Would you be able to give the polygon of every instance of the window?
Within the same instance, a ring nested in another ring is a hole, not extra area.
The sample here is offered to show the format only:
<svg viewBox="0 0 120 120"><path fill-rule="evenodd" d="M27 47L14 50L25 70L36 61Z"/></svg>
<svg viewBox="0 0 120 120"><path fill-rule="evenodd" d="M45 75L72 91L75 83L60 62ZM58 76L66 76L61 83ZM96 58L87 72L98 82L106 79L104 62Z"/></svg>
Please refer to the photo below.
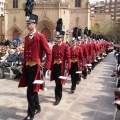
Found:
<svg viewBox="0 0 120 120"><path fill-rule="evenodd" d="M107 3L111 2L109 1L111 0L106 0Z"/></svg>
<svg viewBox="0 0 120 120"><path fill-rule="evenodd" d="M114 17L111 18L114 19Z"/></svg>
<svg viewBox="0 0 120 120"><path fill-rule="evenodd" d="M111 0L112 3L116 2L114 1L116 0Z"/></svg>
<svg viewBox="0 0 120 120"><path fill-rule="evenodd" d="M96 8L91 8L91 10L94 10Z"/></svg>
<svg viewBox="0 0 120 120"><path fill-rule="evenodd" d="M117 4L117 8L118 6L119 8L120 4Z"/></svg>
<svg viewBox="0 0 120 120"><path fill-rule="evenodd" d="M13 8L18 8L18 0L13 0Z"/></svg>
<svg viewBox="0 0 120 120"><path fill-rule="evenodd" d="M106 8L109 8L109 5L107 5Z"/></svg>
<svg viewBox="0 0 120 120"><path fill-rule="evenodd" d="M116 12L116 15L120 15L119 11L117 14Z"/></svg>
<svg viewBox="0 0 120 120"><path fill-rule="evenodd" d="M111 5L111 7L114 7L114 5Z"/></svg>
<svg viewBox="0 0 120 120"><path fill-rule="evenodd" d="M109 12L109 9L108 9L106 10L105 11L105 12Z"/></svg>
<svg viewBox="0 0 120 120"><path fill-rule="evenodd" d="M91 12L91 14L95 13L93 12L95 11Z"/></svg>
<svg viewBox="0 0 120 120"><path fill-rule="evenodd" d="M1 6L1 12L3 12L3 8Z"/></svg>
<svg viewBox="0 0 120 120"><path fill-rule="evenodd" d="M75 7L81 7L81 0L75 0Z"/></svg>
<svg viewBox="0 0 120 120"><path fill-rule="evenodd" d="M111 9L111 11L114 11L114 9Z"/></svg>

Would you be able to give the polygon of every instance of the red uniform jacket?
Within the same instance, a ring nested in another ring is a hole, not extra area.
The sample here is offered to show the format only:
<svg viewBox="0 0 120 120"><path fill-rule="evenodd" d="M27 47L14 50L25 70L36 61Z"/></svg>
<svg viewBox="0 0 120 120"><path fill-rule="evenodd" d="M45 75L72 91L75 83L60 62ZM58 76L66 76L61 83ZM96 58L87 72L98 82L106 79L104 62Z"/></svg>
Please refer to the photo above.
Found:
<svg viewBox="0 0 120 120"><path fill-rule="evenodd" d="M58 44L57 44L53 46L52 53L52 67L53 65L55 60L59 60L62 61L61 66L61 76L64 76L65 74L65 66L66 68L66 65L69 70L71 66L70 53L70 48L67 44L63 43L59 46ZM51 73L51 80L54 80L54 76L52 70ZM61 80L61 82L63 85L66 81L65 80Z"/></svg>
<svg viewBox="0 0 120 120"><path fill-rule="evenodd" d="M84 66L84 62L83 53L81 48L77 46L74 50L71 46L70 50L71 54L70 58L73 59L77 60L78 65L78 69L80 69L80 62L83 63L81 65Z"/></svg>
<svg viewBox="0 0 120 120"><path fill-rule="evenodd" d="M88 63L90 63L90 56L91 50L91 46L90 42L84 43L86 46L88 57Z"/></svg>
<svg viewBox="0 0 120 120"><path fill-rule="evenodd" d="M96 47L94 42L89 43L91 44L91 49L90 47L91 51L90 54L91 58L91 62L94 62L94 58L95 60L94 56L96 52Z"/></svg>
<svg viewBox="0 0 120 120"><path fill-rule="evenodd" d="M96 43L96 52L98 56L100 53L100 44L98 43Z"/></svg>
<svg viewBox="0 0 120 120"><path fill-rule="evenodd" d="M29 42L28 37L27 35L25 38L25 42L24 55L24 59L23 72L22 76L20 80L19 86L17 87L25 87L27 86L26 73L25 68L27 60L28 61L36 61L38 65L37 72L34 80L39 80L40 78L40 67L42 60L43 50L46 54L47 58L46 63L44 67L48 69L50 69L51 65L52 53L50 49L46 39L45 38L43 34L36 32L34 35L34 36ZM38 92L40 88L43 89L43 85L37 84L35 84L34 87L34 92Z"/></svg>
<svg viewBox="0 0 120 120"><path fill-rule="evenodd" d="M83 56L86 60L87 63L88 61L88 54L86 46L87 45L83 43L78 46L82 49L83 55ZM85 64L85 61L84 62Z"/></svg>

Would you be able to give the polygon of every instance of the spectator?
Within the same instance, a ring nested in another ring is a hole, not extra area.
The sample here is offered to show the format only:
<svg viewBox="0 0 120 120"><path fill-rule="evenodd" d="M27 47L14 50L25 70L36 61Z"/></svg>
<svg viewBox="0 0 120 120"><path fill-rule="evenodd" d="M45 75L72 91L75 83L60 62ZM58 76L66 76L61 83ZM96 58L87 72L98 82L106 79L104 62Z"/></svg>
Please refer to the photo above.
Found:
<svg viewBox="0 0 120 120"><path fill-rule="evenodd" d="M13 40L13 45L14 47L18 47L18 44L16 40Z"/></svg>
<svg viewBox="0 0 120 120"><path fill-rule="evenodd" d="M18 56L17 53L16 55L13 49L10 49L9 54L5 61L4 61L0 63L0 75L2 79L5 78L4 71L5 67L11 67L13 62L15 62Z"/></svg>
<svg viewBox="0 0 120 120"><path fill-rule="evenodd" d="M2 39L0 42L0 46L4 45L4 41Z"/></svg>
<svg viewBox="0 0 120 120"><path fill-rule="evenodd" d="M4 46L5 44L5 46L9 46L10 48L10 39L9 41L6 37L5 40Z"/></svg>
<svg viewBox="0 0 120 120"><path fill-rule="evenodd" d="M22 65L24 57L24 48L20 48L19 52L20 50L20 52L18 56L18 58L15 63L15 66L12 66L11 69L15 75L14 79L19 79L21 77L22 71L21 73L22 69Z"/></svg>

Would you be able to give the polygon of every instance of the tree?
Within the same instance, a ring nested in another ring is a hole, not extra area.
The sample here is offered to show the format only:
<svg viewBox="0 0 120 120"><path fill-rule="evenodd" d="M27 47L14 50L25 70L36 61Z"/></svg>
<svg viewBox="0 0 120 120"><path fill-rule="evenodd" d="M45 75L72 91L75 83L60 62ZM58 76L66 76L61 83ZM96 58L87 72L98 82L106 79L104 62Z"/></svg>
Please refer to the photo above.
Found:
<svg viewBox="0 0 120 120"><path fill-rule="evenodd" d="M113 24L112 26L111 20L107 21L109 20L105 20L100 23L96 23L95 26L92 27L92 33L103 34L101 35L106 35L108 31L112 28Z"/></svg>
<svg viewBox="0 0 120 120"><path fill-rule="evenodd" d="M94 33L98 35L102 35L106 37L107 39L112 40L116 42L119 42L120 40L120 27L117 26L110 21L106 20L107 21L102 21L101 24L95 24L95 26L92 26L91 30L93 34Z"/></svg>

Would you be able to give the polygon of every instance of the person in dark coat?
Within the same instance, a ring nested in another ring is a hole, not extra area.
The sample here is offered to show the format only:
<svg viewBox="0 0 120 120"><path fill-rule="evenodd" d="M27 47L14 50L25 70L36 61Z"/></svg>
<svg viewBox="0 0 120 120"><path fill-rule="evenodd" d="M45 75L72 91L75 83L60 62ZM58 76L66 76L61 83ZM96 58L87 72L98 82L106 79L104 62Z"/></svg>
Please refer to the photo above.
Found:
<svg viewBox="0 0 120 120"><path fill-rule="evenodd" d="M11 69L13 72L15 76L14 79L20 79L22 72L22 66L24 58L24 48L20 48L19 52L20 51L20 53L18 55L18 57L16 61L15 60L15 65L11 67Z"/></svg>
<svg viewBox="0 0 120 120"><path fill-rule="evenodd" d="M5 67L11 67L12 65L16 60L18 56L13 49L10 49L9 54L5 61L4 61L0 63L0 73L1 71L0 75L1 73L1 78L5 78L4 71Z"/></svg>
<svg viewBox="0 0 120 120"><path fill-rule="evenodd" d="M10 39L9 41L6 37L5 40L4 46L5 44L5 46L9 46L10 48Z"/></svg>

